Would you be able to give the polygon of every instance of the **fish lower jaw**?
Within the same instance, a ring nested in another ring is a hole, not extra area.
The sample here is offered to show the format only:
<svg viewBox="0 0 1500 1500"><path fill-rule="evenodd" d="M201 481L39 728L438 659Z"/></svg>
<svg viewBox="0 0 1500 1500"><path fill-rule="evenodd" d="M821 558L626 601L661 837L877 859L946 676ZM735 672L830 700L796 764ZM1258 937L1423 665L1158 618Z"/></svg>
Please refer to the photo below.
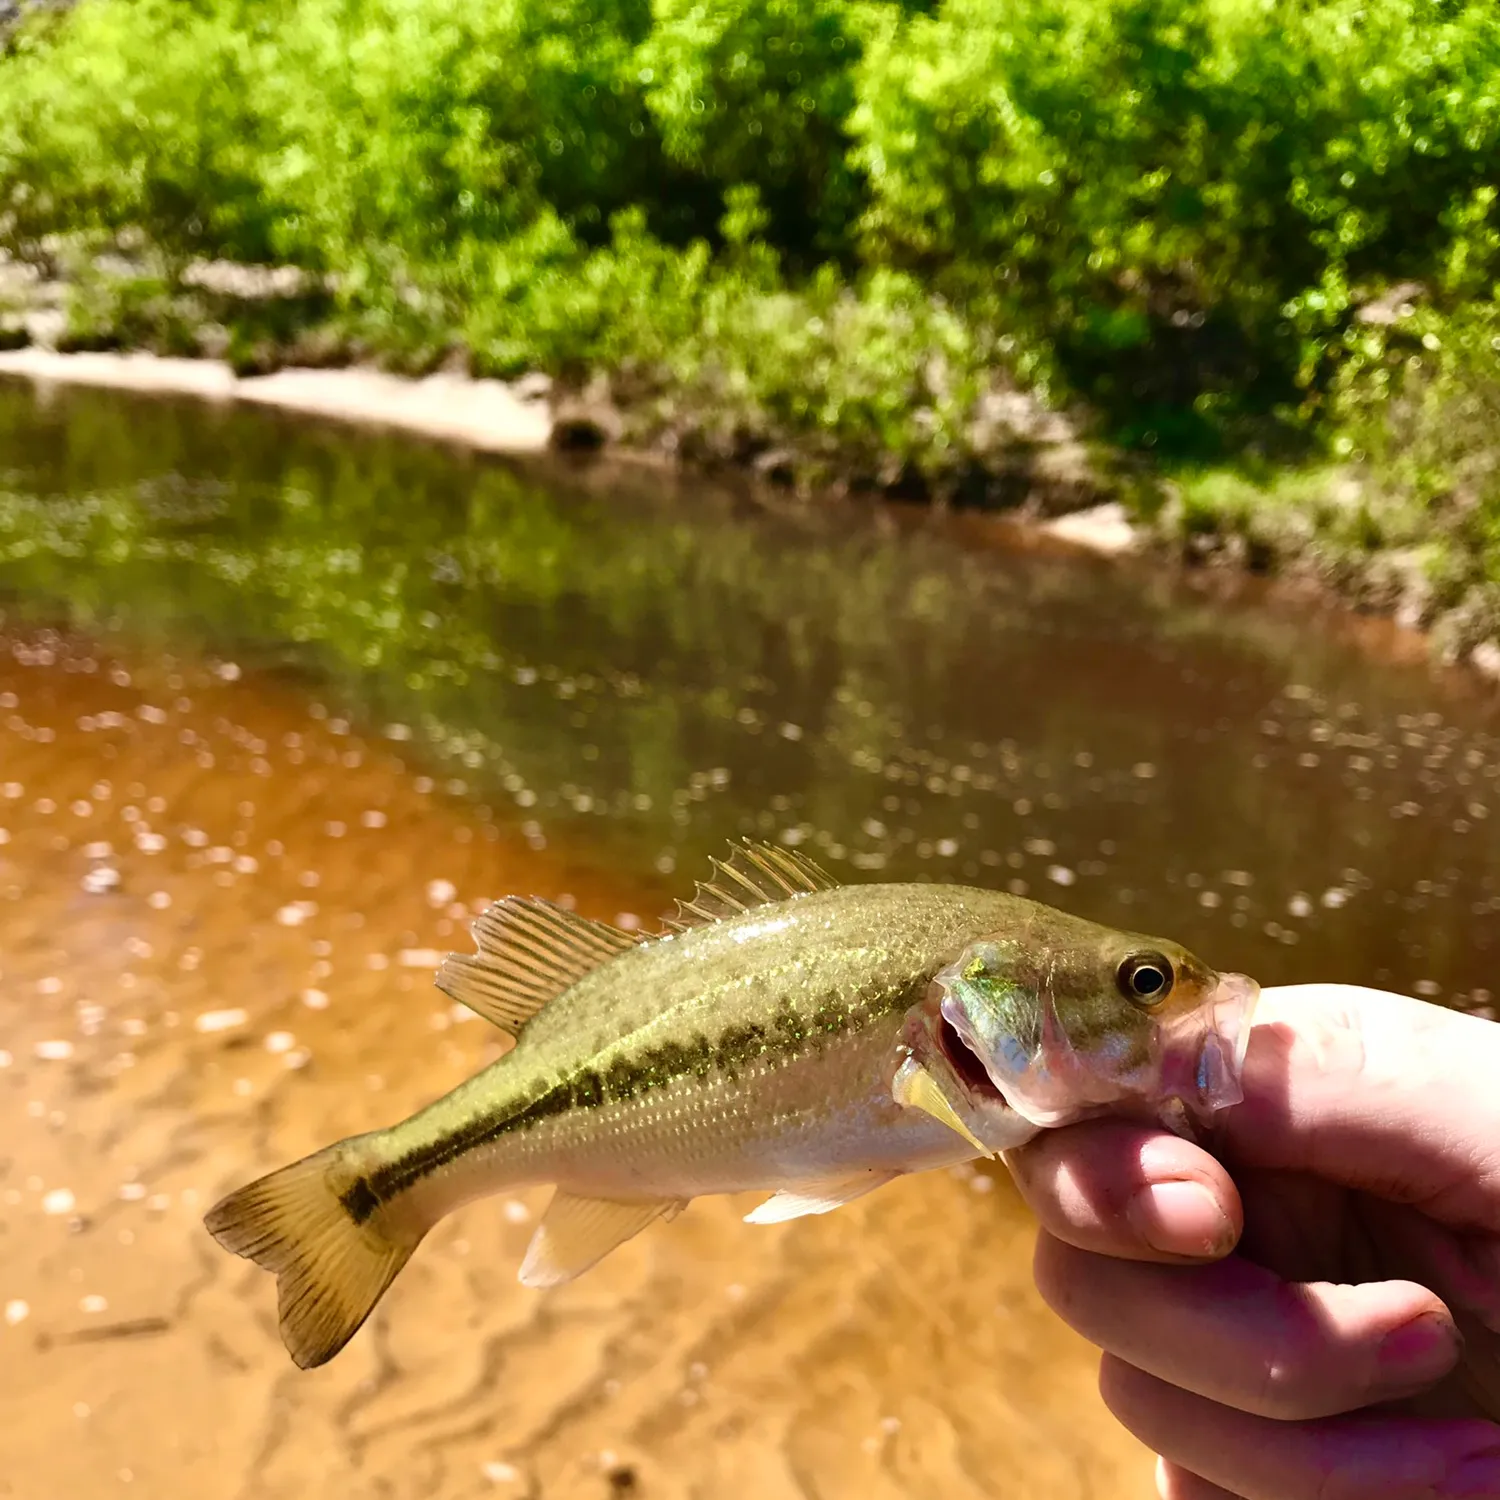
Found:
<svg viewBox="0 0 1500 1500"><path fill-rule="evenodd" d="M982 1063L951 1024L941 1021L932 1029L910 1036L901 1053L891 1093L902 1106L918 1109L944 1123L972 1148L969 1156L993 1156L1019 1145L1036 1133L1034 1127L1012 1110L985 1070Z"/></svg>

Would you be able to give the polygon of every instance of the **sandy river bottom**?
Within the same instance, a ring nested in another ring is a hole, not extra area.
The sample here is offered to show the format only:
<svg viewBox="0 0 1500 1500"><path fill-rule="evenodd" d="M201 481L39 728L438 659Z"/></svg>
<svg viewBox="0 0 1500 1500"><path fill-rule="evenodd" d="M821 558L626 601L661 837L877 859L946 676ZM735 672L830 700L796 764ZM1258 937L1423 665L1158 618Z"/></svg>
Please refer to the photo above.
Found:
<svg viewBox="0 0 1500 1500"><path fill-rule="evenodd" d="M487 900L514 890L573 900L585 914L654 920L665 903L577 857L534 847L399 759L400 746L362 739L294 685L272 678L225 680L203 663L113 659L88 641L0 637L0 1120L0 1404L6 1415L0 1494L34 1500L103 1496L288 1497L745 1496L1129 1499L1151 1493L1149 1457L1113 1425L1095 1394L1095 1357L1038 1302L1029 1273L1033 1228L1001 1171L907 1179L833 1215L765 1229L738 1222L753 1200L708 1200L638 1238L575 1284L538 1294L514 1279L546 1190L476 1204L434 1231L362 1334L327 1368L299 1373L278 1342L271 1279L216 1248L200 1222L221 1191L343 1135L394 1121L496 1056L495 1037L431 987L437 953L467 946L465 921Z"/></svg>

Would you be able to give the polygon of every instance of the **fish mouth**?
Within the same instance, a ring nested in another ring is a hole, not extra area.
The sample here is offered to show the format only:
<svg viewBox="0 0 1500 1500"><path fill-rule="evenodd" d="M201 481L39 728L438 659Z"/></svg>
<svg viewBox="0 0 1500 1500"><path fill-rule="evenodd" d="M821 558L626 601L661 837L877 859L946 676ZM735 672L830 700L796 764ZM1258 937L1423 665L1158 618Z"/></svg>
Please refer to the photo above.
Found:
<svg viewBox="0 0 1500 1500"><path fill-rule="evenodd" d="M940 1012L936 1032L937 1046L954 1075L974 1100L1005 1104L1004 1097L993 1081L982 1059L946 1014Z"/></svg>
<svg viewBox="0 0 1500 1500"><path fill-rule="evenodd" d="M1219 977L1205 1004L1163 1028L1160 1092L1163 1099L1175 1099L1204 1122L1217 1111L1240 1103L1244 1098L1242 1077L1251 1033L1251 1025L1260 990L1256 982L1241 974L1227 973Z"/></svg>
<svg viewBox="0 0 1500 1500"><path fill-rule="evenodd" d="M1197 1066L1198 1107L1207 1114L1243 1101L1242 1076L1250 1039L1253 1019L1260 992L1259 985L1244 974L1230 973L1221 976L1211 999L1210 1025Z"/></svg>

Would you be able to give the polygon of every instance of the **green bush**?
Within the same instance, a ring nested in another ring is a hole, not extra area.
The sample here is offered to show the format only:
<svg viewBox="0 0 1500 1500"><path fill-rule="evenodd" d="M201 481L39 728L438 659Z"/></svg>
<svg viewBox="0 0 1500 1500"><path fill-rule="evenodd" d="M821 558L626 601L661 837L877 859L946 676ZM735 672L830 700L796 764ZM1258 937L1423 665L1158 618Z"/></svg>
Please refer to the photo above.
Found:
<svg viewBox="0 0 1500 1500"><path fill-rule="evenodd" d="M588 4L580 0L304 0L292 5L249 0L234 29L253 28L259 84L256 103L269 138L261 163L265 190L284 209L277 222L276 253L297 263L335 269L352 282L351 296L417 268L461 263L475 251L527 230L544 212L555 211L583 233L603 232L609 215L655 189L659 162L630 59L649 19L643 3Z"/></svg>
<svg viewBox="0 0 1500 1500"><path fill-rule="evenodd" d="M1272 453L1289 437L1313 449L1353 432L1362 409L1395 393L1386 352L1358 309L1399 282L1420 283L1436 326L1467 327L1465 308L1491 302L1500 274L1500 9L1490 0L987 0L240 0L80 0L69 13L25 21L0 57L0 249L40 263L122 241L144 243L143 271L173 287L192 259L293 264L329 290L347 343L420 368L462 346L488 371L538 366L576 379L601 369L654 400L684 382L815 437L931 464L958 436L991 364L1045 376L1050 395L1090 403L1116 440L1179 456ZM120 304L118 336L136 338L170 296Z"/></svg>
<svg viewBox="0 0 1500 1500"><path fill-rule="evenodd" d="M844 125L855 103L853 65L859 55L864 12L846 0L655 0L655 27L639 52L640 77L647 85L647 102L669 156L705 180L725 187L754 186L766 213L765 225L777 246L804 261L810 254L846 257L851 249L851 232L863 207L862 185L848 159L851 142Z"/></svg>
<svg viewBox="0 0 1500 1500"><path fill-rule="evenodd" d="M369 277L460 258L467 244L492 243L527 227L548 207L602 236L609 214L661 189L661 158L635 75L632 52L650 25L644 0L604 6L573 0L296 0L83 0L63 22L27 32L0 70L0 187L8 246L24 251L44 234L141 228L164 250L256 261L277 259L354 278L356 294Z"/></svg>
<svg viewBox="0 0 1500 1500"><path fill-rule="evenodd" d="M934 16L887 23L859 63L860 103L851 123L873 198L865 229L872 251L1024 306L1048 329L1073 380L1113 409L1128 434L1160 420L1219 419L1238 408L1269 410L1317 387L1358 294L1405 277L1432 278L1459 266L1471 286L1487 286L1500 272L1488 213L1500 147L1500 10L1487 0L1329 0L1291 6L1208 0L948 0Z"/></svg>
<svg viewBox="0 0 1500 1500"><path fill-rule="evenodd" d="M49 237L77 235L92 242L131 228L145 231L157 249L180 264L191 256L231 251L244 260L264 260L274 254L267 206L262 199L264 155L253 91L258 84L251 38L222 15L176 0L138 0L126 6L87 0L66 16L35 19L19 31L11 52L0 60L0 226L4 248L28 260L44 260Z"/></svg>
<svg viewBox="0 0 1500 1500"><path fill-rule="evenodd" d="M1380 488L1421 510L1425 530L1444 537L1456 582L1500 578L1500 319L1500 304L1491 301L1471 303L1447 318L1432 308L1417 307L1395 324L1366 330L1333 394L1340 427L1337 447L1377 476Z"/></svg>

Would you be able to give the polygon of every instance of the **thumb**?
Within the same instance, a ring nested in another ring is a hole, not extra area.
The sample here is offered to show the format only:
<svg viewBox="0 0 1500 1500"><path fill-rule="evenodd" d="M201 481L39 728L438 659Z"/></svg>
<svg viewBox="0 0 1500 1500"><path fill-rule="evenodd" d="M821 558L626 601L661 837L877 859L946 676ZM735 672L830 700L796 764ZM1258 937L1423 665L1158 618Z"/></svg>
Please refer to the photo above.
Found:
<svg viewBox="0 0 1500 1500"><path fill-rule="evenodd" d="M1423 1242L1405 1246L1415 1265L1445 1261L1440 1279L1465 1306L1492 1307L1500 1322L1500 1248L1487 1238L1500 1230L1500 1025L1382 991L1339 985L1302 985L1266 989L1259 1000L1244 1067L1244 1101L1215 1116L1211 1155L1189 1142L1137 1123L1102 1119L1046 1132L1005 1156L1022 1193L1050 1234L1078 1248L1121 1257L1152 1260L1214 1259L1228 1252L1239 1236L1242 1208L1230 1173L1236 1168L1300 1171L1421 1212L1392 1214L1387 1249L1414 1236Z"/></svg>
<svg viewBox="0 0 1500 1500"><path fill-rule="evenodd" d="M1228 1165L1306 1172L1392 1202L1415 1206L1428 1217L1452 1229L1500 1232L1500 1025L1406 997L1354 986L1310 984L1267 989L1261 996L1245 1062L1243 1102L1222 1112L1215 1122L1216 1143Z"/></svg>

